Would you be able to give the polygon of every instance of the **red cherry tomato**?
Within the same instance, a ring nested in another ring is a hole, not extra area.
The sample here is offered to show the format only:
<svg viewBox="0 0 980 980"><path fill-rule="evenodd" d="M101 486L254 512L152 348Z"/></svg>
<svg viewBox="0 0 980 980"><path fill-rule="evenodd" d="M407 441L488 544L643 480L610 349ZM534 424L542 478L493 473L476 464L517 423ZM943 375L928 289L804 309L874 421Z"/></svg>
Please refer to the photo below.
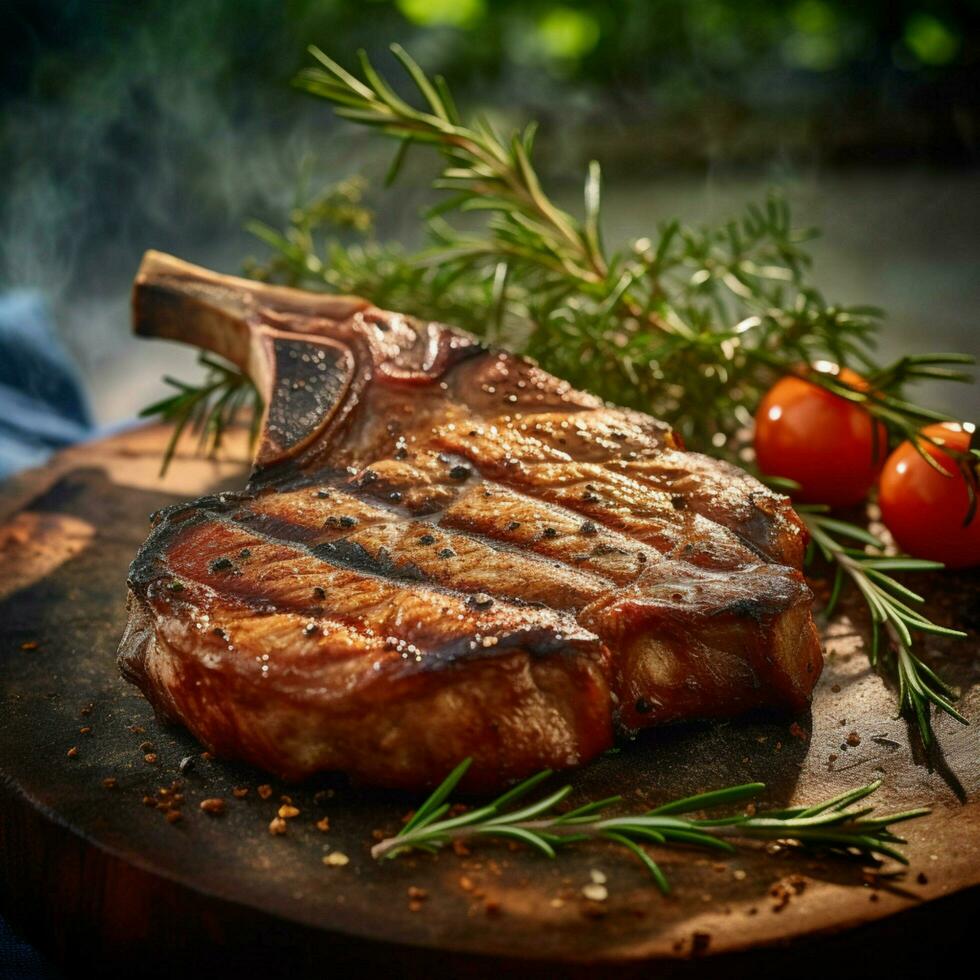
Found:
<svg viewBox="0 0 980 980"><path fill-rule="evenodd" d="M792 495L800 501L845 506L860 503L873 485L887 452L887 431L865 408L807 380L791 376L780 380L763 397L755 416L755 448L758 465L768 475L790 478L800 484L801 489ZM865 380L851 370L832 369L846 383L859 389L866 386Z"/></svg>
<svg viewBox="0 0 980 980"><path fill-rule="evenodd" d="M917 557L939 561L950 567L959 568L980 564L980 514L975 513L969 523L963 524L970 512L970 488L958 460L936 445L924 444L925 451L950 475L944 476L924 461L909 440L901 444L886 461L880 478L878 500L884 522L902 549ZM953 451L967 452L975 427L953 423L940 423L924 428L923 433L939 440ZM977 492L977 475L974 467L970 478Z"/></svg>

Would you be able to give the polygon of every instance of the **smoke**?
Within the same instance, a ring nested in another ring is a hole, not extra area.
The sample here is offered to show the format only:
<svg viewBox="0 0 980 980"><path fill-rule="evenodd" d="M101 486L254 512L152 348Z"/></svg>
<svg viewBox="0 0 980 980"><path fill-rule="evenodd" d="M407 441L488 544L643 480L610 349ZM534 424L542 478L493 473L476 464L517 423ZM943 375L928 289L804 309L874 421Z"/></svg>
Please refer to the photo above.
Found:
<svg viewBox="0 0 980 980"><path fill-rule="evenodd" d="M598 155L606 168L607 236L611 242L653 233L662 218L722 220L778 182L798 205L798 220L824 225L827 235L818 247L818 279L828 295L843 302L877 302L893 310L882 356L935 346L975 350L977 179L910 172L906 175L830 178L818 161L819 139L812 117L787 95L787 73L777 65L743 78L705 56L704 30L686 21L674 26L677 52L660 78L657 59L636 59L652 44L642 18L655 18L654 4L631 7L634 23L620 37L624 59L653 67L616 76L607 88L560 83L534 63L509 64L495 76L470 55L468 35L425 29L405 35L394 6L372 3L372 19L352 4L271 4L263 0L148 0L126 15L125 4L108 4L104 18L90 13L100 7L35 0L49 21L66 11L86 10L80 44L31 39L31 74L16 98L7 97L0 120L0 287L30 287L42 292L86 379L98 420L127 418L159 395L162 372L194 377L193 352L129 337L128 289L143 250L153 247L232 273L262 248L241 229L252 216L280 225L293 200L304 161L312 161L312 189L355 172L383 173L393 148L365 131L334 124L329 108L290 89L289 78L306 61L305 45L314 40L346 61L361 43L376 52L391 40L404 41L430 71L447 71L469 108L493 107L507 126L537 115L545 119L537 157L561 203L577 211L584 161ZM415 210L433 169L419 152L395 192L383 197L381 236L410 240L419 233ZM747 112L731 115L714 108L713 92L729 97L738 78ZM970 412L963 393L935 392L935 404ZM504 26L513 33L525 23L515 14Z"/></svg>
<svg viewBox="0 0 980 980"><path fill-rule="evenodd" d="M257 216L280 223L294 197L301 160L315 160L313 183L342 177L358 168L363 140L334 141L329 111L289 89L287 70L281 79L253 78L241 61L245 56L226 35L228 4L210 0L159 8L151 21L113 32L100 52L81 60L66 52L39 57L28 91L5 107L0 133L6 159L0 213L0 285L32 288L42 293L51 306L62 334L93 390L97 415L103 419L130 413L148 398L139 391L100 390L100 380L121 378L122 387L154 385L162 363L128 338L128 290L141 253L150 247L172 251L192 260L234 272L254 243L241 229L246 219ZM165 364L183 366L189 357L160 347ZM138 358L150 369L123 377ZM290 54L301 63L302 47Z"/></svg>

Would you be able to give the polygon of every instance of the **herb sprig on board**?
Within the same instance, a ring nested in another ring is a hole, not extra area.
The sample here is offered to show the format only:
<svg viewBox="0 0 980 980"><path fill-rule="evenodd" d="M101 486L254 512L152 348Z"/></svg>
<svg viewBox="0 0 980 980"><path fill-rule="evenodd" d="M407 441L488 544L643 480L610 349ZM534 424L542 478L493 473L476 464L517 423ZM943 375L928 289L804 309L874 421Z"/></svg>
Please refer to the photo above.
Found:
<svg viewBox="0 0 980 980"><path fill-rule="evenodd" d="M930 465L937 465L923 447L922 426L947 416L908 400L904 388L917 380L969 381L970 356L953 353L918 355L880 366L873 355L882 315L878 308L829 303L812 283L806 243L814 233L795 229L786 203L774 195L717 227L693 228L674 220L661 223L654 234L610 248L602 236L600 167L589 164L580 218L555 205L532 164L536 130L533 124L505 139L487 117L465 122L443 80L429 77L397 44L392 50L419 96L414 105L397 93L362 53L357 76L312 47L317 64L300 73L297 86L336 105L337 115L393 138L400 143L387 178L395 180L412 145L430 147L443 161L433 186L447 195L426 216L430 245L416 252L375 240L362 180L349 180L296 205L284 232L255 222L250 229L272 249L271 258L246 270L256 278L315 289L364 295L380 306L448 322L538 360L543 368L608 400L648 412L671 422L690 447L746 462L741 440L763 393L781 376L798 375L862 406L884 424L892 441L910 438ZM835 594L846 579L854 584L868 603L873 622L872 660L878 664L879 623L894 655L881 661L899 680L902 708L914 718L925 742L933 740L929 704L962 720L950 705L951 691L911 650L915 631L943 631L907 604L918 599L887 572L925 570L925 563L897 565L879 551L867 556L840 543L841 536L868 545L863 529L811 513L806 518L820 552L835 568ZM185 384L178 396L148 410L183 424L196 423L217 442L230 415L218 410L246 383L230 366L219 379L211 375L200 389ZM832 372L811 369L824 360L855 367L867 381L858 388ZM454 212L485 217L482 229L459 231L446 218Z"/></svg>
<svg viewBox="0 0 980 980"><path fill-rule="evenodd" d="M664 895L670 891L670 883L647 849L647 845L694 847L734 854L737 845L752 841L778 841L868 858L888 857L907 865L907 859L898 847L906 841L889 830L892 825L926 815L930 811L924 807L885 815L874 815L874 807L860 804L880 787L879 780L811 806L756 813L739 813L718 817L693 816L699 811L748 802L766 790L763 783L749 783L687 797L635 814L612 813L624 800L617 795L563 811L557 809L573 790L568 784L531 804L514 805L552 775L546 770L521 782L487 805L448 818L449 797L471 765L471 758L460 763L418 809L397 835L374 844L371 853L378 860L394 858L412 850L433 852L452 842L492 838L523 843L553 858L557 849L588 840L607 840L623 846L643 863Z"/></svg>
<svg viewBox="0 0 980 980"><path fill-rule="evenodd" d="M206 353L200 353L198 363L207 370L203 381L197 384L190 384L168 376L163 379L176 393L146 407L140 413L140 417L157 417L164 421L173 423L173 431L164 453L161 465L161 476L166 473L181 435L187 429L198 435L198 450L216 454L221 447L224 434L245 409L250 419L250 433L253 443L257 436L262 412L262 399L251 381L235 368Z"/></svg>
<svg viewBox="0 0 980 980"><path fill-rule="evenodd" d="M965 638L965 633L938 625L914 607L924 599L894 577L894 573L938 570L943 567L941 563L897 555L887 555L884 543L866 528L831 517L826 508L805 505L797 507L810 532L812 548L835 568L830 598L825 613L831 616L839 598L845 578L851 581L867 602L872 619L870 658L873 666L878 666L881 652L881 633L886 633L892 669L898 683L901 709L915 720L924 744L929 745L934 737L929 711L930 704L964 724L969 722L950 704L955 692L913 651L913 639L916 632Z"/></svg>

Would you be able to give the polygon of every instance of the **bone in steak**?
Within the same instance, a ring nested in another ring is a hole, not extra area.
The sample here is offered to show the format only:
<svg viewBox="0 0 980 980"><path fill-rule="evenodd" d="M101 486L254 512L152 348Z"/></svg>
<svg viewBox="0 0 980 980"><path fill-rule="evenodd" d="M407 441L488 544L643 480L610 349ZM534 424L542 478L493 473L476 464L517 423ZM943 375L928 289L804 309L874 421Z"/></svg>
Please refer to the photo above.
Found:
<svg viewBox="0 0 980 980"><path fill-rule="evenodd" d="M788 502L731 465L685 451L668 425L638 412L609 407L515 355L486 348L460 331L377 309L362 299L319 295L224 277L151 251L134 284L134 316L137 333L182 340L219 353L249 373L268 406L249 488L165 509L130 569L129 624L120 646L120 667L165 718L182 722L216 755L243 759L292 780L323 770L342 770L364 782L417 789L437 782L464 756L474 757L465 786L486 791L545 767L562 768L585 762L610 746L615 731L765 708L803 709L822 666L801 564L806 532Z"/></svg>

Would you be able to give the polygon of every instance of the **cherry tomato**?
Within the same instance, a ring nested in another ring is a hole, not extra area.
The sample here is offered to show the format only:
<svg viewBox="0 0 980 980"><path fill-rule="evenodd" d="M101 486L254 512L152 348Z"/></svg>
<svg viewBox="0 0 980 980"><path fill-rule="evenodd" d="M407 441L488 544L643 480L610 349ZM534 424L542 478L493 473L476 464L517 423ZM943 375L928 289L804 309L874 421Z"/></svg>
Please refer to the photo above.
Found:
<svg viewBox="0 0 980 980"><path fill-rule="evenodd" d="M800 484L801 489L792 495L800 501L846 506L858 503L865 498L873 484L887 453L887 430L865 408L807 380L791 376L779 380L764 396L756 412L755 447L758 466L767 475L790 478ZM841 380L856 388L867 387L863 378L848 369L828 365L825 370L838 374Z"/></svg>
<svg viewBox="0 0 980 980"><path fill-rule="evenodd" d="M950 567L959 568L980 564L980 514L974 513L969 523L964 523L970 512L970 488L958 460L936 445L924 444L925 450L949 476L944 476L924 461L910 441L905 441L893 452L884 465L880 478L878 499L884 522L902 549L917 557L939 561ZM924 428L923 433L939 440L953 451L965 452L969 449L974 426L954 423L940 423ZM970 478L976 493L977 487L975 468Z"/></svg>

